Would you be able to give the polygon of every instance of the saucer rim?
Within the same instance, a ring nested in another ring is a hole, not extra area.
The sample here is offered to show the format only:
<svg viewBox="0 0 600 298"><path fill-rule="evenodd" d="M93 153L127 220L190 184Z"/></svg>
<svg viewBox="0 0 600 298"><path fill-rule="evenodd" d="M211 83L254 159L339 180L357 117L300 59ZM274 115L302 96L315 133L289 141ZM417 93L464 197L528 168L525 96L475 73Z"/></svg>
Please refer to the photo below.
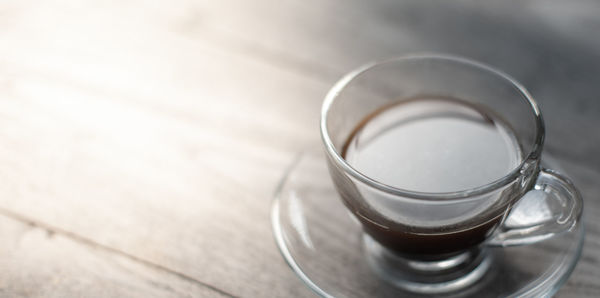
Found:
<svg viewBox="0 0 600 298"><path fill-rule="evenodd" d="M275 241L286 263L292 270L308 288L321 297L331 298L335 298L335 297L327 293L312 281L302 269L289 250L289 249L285 242L285 237L282 231L280 223L280 210L279 206L281 193L290 175L305 155L305 152L299 152L294 158L290 164L286 168L282 177L278 183L275 190L272 202L271 211L271 222Z"/></svg>
<svg viewBox="0 0 600 298"><path fill-rule="evenodd" d="M550 297L554 296L558 291L567 281L575 269L582 255L585 239L585 226L583 223L583 214L581 218L571 229L559 234L568 233L578 233L574 236L577 242L573 254L569 258L565 257L556 268L547 276L541 275L524 287L506 297L530 297L542 295ZM284 260L300 280L312 291L320 297L334 298L336 297L328 293L311 280L291 253L286 242L286 237L282 230L280 222L280 204L282 191L291 174L302 160L308 155L306 152L299 152L293 159L285 169L275 189L273 196L270 215L272 230L276 244ZM550 277L560 274L562 275L556 280ZM554 158L550 157L551 163L555 163ZM543 277L542 281L537 283ZM564 270L556 270L562 268Z"/></svg>

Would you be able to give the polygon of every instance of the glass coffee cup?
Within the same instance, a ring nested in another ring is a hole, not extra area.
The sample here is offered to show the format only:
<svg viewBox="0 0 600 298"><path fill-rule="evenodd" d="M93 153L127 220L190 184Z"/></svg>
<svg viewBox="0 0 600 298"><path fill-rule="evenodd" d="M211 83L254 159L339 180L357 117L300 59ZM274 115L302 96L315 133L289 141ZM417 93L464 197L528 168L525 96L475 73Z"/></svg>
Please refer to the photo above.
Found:
<svg viewBox="0 0 600 298"><path fill-rule="evenodd" d="M421 293L446 293L471 285L485 274L491 262L485 248L492 246L529 245L573 228L581 216L583 204L580 194L568 179L553 171L540 166L544 137L544 124L539 108L527 91L511 77L486 65L463 58L444 55L428 54L402 57L364 66L341 79L328 94L323 105L320 127L330 174L341 199L352 215L362 224L366 258L374 271L386 280L406 290Z"/></svg>

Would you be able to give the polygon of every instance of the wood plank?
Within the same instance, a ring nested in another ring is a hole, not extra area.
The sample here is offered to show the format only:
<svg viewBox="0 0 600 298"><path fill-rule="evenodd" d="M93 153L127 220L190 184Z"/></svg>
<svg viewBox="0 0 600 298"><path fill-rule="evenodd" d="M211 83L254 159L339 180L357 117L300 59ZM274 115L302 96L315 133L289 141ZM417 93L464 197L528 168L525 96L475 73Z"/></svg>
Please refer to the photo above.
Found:
<svg viewBox="0 0 600 298"><path fill-rule="evenodd" d="M168 297L229 297L199 284L189 281L106 250L100 247L93 247L66 237L62 234L5 216L0 216L0 236L3 240L3 244L0 248L0 296L5 297Z"/></svg>
<svg viewBox="0 0 600 298"><path fill-rule="evenodd" d="M19 50L5 49L5 87L0 103L2 110L3 166L2 205L13 211L93 239L100 243L164 266L240 296L264 296L268 292L275 296L310 295L309 291L296 279L280 257L272 238L269 220L271 193L284 168L295 152L282 148L293 148L304 139L317 138L297 122L319 113L299 107L286 112L288 99L302 100L315 86L303 84L308 80L288 71L272 74L274 68L212 50L206 50L187 39L181 40L138 30L135 21L108 37L96 34L79 47L68 49L69 43L60 44L60 40L69 40L81 30L91 32L99 21L92 16L84 16L77 29L67 23L46 22L40 37L19 45L18 35L24 28L15 28L15 39L3 36L19 49L28 49L28 58ZM146 56L134 58L119 56L123 52L143 50L125 41L134 33L151 46ZM180 77L170 78L162 73L163 66L175 68ZM233 89L224 79L229 77L242 82ZM105 49L114 41L124 42L119 49ZM291 94L279 103L271 100L285 93ZM96 53L105 57L102 65L94 62ZM90 47L103 49L91 54L84 52ZM86 73L104 72L97 77L85 77ZM153 40L158 36L166 38L156 45ZM41 48L49 40L59 43ZM63 11L64 7L40 8ZM106 18L109 11L95 17ZM43 14L37 21L44 23ZM320 98L320 94L306 98Z"/></svg>
<svg viewBox="0 0 600 298"><path fill-rule="evenodd" d="M5 32L6 43L14 46L3 48L6 60L45 69L50 76L61 75L137 96L165 98L190 94L185 89L202 89L202 95L216 89L222 95L225 82L248 83L237 88L256 91L254 76L229 68L213 71L199 71L212 61L199 60L191 47L217 46L216 51L233 52L249 60L259 61L277 68L298 73L305 79L312 79L329 86L344 73L367 61L415 51L439 51L468 56L494 65L517 77L537 98L546 117L548 130L547 147L552 152L581 161L581 156L587 156L599 167L600 161L594 153L600 150L599 134L581 135L595 128L600 105L595 98L595 78L600 75L599 42L588 37L595 33L594 24L600 5L594 2L578 1L563 5L561 1L534 1L525 6L510 1L481 5L466 1L439 4L431 1L403 1L349 2L339 6L335 1L325 2L261 1L249 3L245 1L227 0L217 4L210 2L182 1L180 5L165 7L159 4L149 5L133 1L114 12L109 4L96 7L43 5L31 12L17 5L5 14L17 14L22 19ZM281 114L281 106L294 107L272 98L283 98L284 91L278 90L253 101L274 114ZM188 101L174 105L159 99L158 108L177 106L189 111ZM310 101L320 101L327 88L321 87L317 95L304 97ZM292 118L299 113L293 109L283 108L287 116ZM112 21L110 26L98 26L109 14ZM76 47L66 35L86 43ZM141 87L132 93L124 82ZM580 145L566 149L562 145L565 141ZM72 21L77 21L81 28L67 28ZM27 39L20 38L20 31L34 36ZM82 37L82 27L94 38ZM118 70L119 75L102 75L111 70ZM31 30L35 25L44 23L42 30ZM185 43L177 38L187 38L193 43ZM319 108L311 104L297 107ZM56 23L55 17L63 19L64 23ZM279 125L290 124L288 118ZM118 34L108 34L117 28ZM163 42L153 45L152 40ZM26 48L28 55L21 55Z"/></svg>
<svg viewBox="0 0 600 298"><path fill-rule="evenodd" d="M20 214L24 214L73 232L93 238L105 245L117 248L223 288L237 295L254 296L264 291L263 284L276 282L280 274L273 275L265 269L272 267L268 259L278 262L278 270L292 276L279 256L272 239L269 221L270 194L282 171L278 166L288 162L285 154L273 149L263 152L255 146L235 139L203 134L194 125L113 101L109 101L65 88L60 90L63 98L53 97L52 88L43 90L44 96L5 97L0 103L8 117L1 120L5 125L0 133L6 142L2 145L3 165L0 174L3 180L1 204ZM274 287L283 297L289 289L285 284L279 283ZM219 163L219 171L213 169L210 162L203 160L208 157ZM32 90L41 85L27 83L22 90ZM231 151L231 147L248 149L240 154ZM242 182L240 174L252 175ZM274 157L270 161L261 154L270 154ZM256 197L257 190L264 193L264 197Z"/></svg>

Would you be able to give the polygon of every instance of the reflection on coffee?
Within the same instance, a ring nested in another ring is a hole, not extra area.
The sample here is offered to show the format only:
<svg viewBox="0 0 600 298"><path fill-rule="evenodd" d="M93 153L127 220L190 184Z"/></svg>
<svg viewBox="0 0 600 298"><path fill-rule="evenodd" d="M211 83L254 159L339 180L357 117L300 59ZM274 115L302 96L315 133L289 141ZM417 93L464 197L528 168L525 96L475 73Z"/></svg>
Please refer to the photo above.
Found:
<svg viewBox="0 0 600 298"><path fill-rule="evenodd" d="M400 101L380 109L363 119L348 138L343 149L343 156L350 165L366 176L381 183L397 188L417 192L455 192L482 186L501 178L517 167L522 160L521 148L512 130L498 117L482 108L458 99L429 96ZM491 208L503 197L477 205L461 204L430 208L426 205L410 210L393 209L396 204L385 198L362 198L370 202L370 207L358 203L360 199L342 194L345 203L363 223L364 230L385 246L402 253L427 255L458 252L478 244L499 224L504 214L502 208ZM462 223L455 218L471 219L469 224Z"/></svg>

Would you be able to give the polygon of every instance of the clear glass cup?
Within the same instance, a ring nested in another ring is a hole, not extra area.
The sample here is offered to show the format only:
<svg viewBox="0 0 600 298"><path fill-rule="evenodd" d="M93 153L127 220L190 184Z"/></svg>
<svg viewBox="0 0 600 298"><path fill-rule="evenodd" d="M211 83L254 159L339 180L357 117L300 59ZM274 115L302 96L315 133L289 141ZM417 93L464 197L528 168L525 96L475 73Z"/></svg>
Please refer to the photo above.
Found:
<svg viewBox="0 0 600 298"><path fill-rule="evenodd" d="M330 175L339 194L352 215L362 224L366 258L374 271L384 279L404 289L420 293L446 293L471 285L484 275L490 264L485 247L497 246L528 245L551 237L574 227L582 215L583 202L579 192L568 179L553 171L540 167L544 136L544 124L539 108L528 92L511 77L486 65L463 58L444 55L425 54L402 57L364 66L343 77L329 92L323 105L320 125L322 140L325 147ZM383 183L363 174L351 166L342 156L343 147L358 123L376 111L395 102L422 96L450 96L493 111L513 130L523 153L519 165L502 177L485 185L454 192L428 192L400 189ZM409 239L400 231L409 227L419 238Z"/></svg>

